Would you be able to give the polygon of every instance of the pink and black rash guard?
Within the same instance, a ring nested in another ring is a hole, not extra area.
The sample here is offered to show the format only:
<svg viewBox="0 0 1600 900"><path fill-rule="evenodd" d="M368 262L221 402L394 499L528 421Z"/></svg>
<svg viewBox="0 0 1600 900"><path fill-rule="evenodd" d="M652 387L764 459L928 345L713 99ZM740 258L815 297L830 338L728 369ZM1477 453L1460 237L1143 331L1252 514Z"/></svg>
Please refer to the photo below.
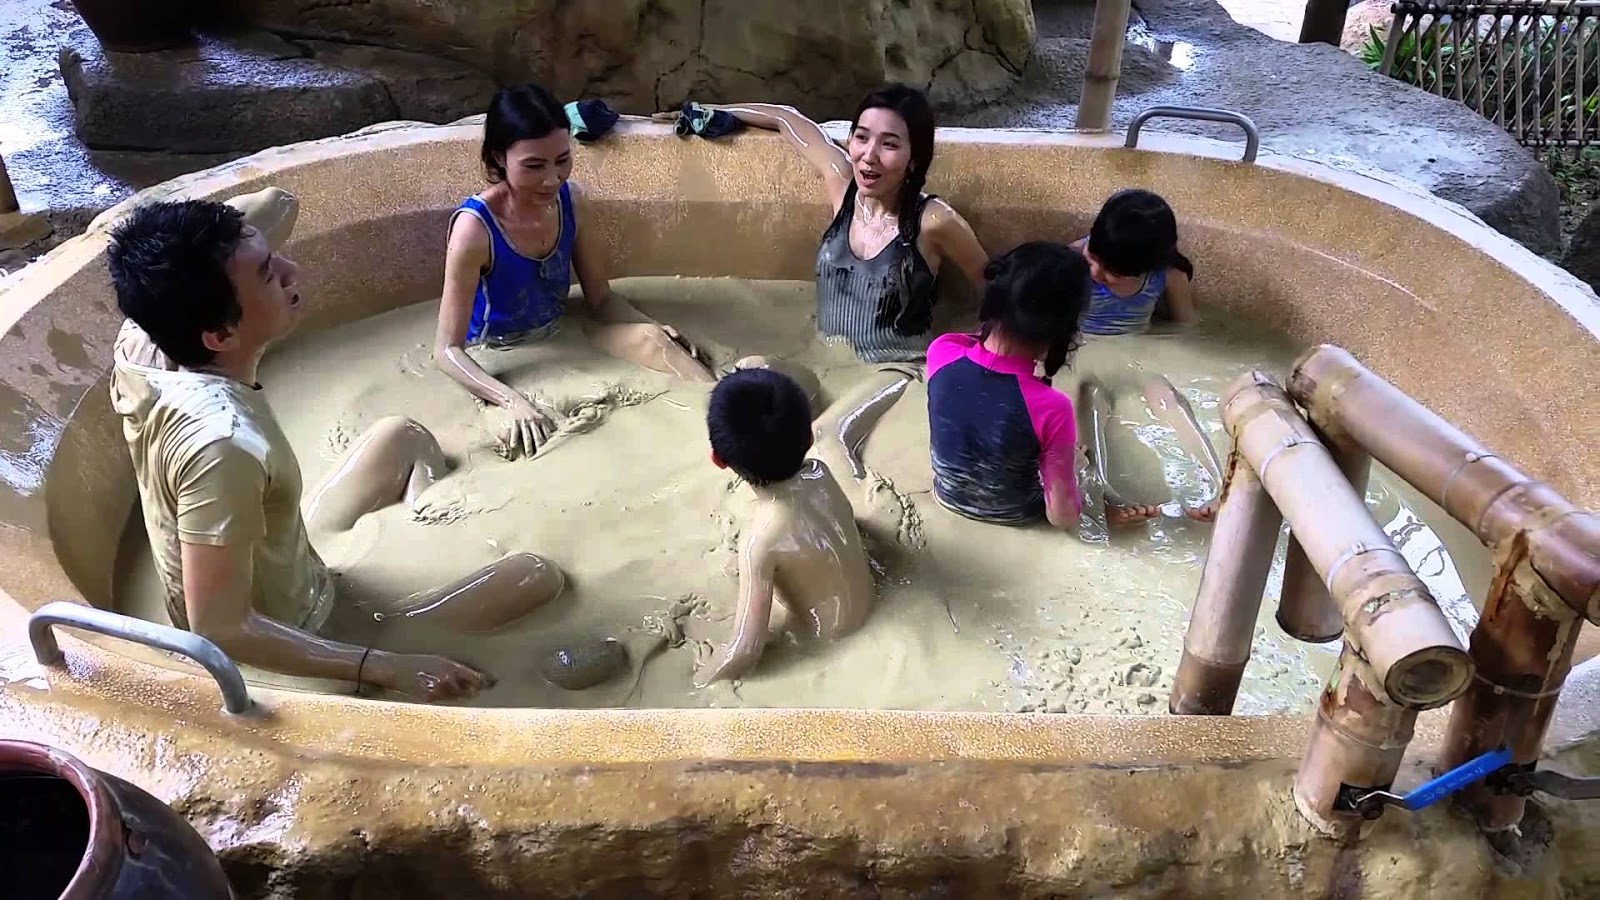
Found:
<svg viewBox="0 0 1600 900"><path fill-rule="evenodd" d="M927 350L927 384L934 494L945 507L973 519L1004 524L1025 524L1045 518L1045 487L1064 483L1075 507L1079 503L1075 469L1076 424L1071 400L1035 376L1035 361L1030 358L997 355L983 348L974 334L945 334L934 340Z"/></svg>

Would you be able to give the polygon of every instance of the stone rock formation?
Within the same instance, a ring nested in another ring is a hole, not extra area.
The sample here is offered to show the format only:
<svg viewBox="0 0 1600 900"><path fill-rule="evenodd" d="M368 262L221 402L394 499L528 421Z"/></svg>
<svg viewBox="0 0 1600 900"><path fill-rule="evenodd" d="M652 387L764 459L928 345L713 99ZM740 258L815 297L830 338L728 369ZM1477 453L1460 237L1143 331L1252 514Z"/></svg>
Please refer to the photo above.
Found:
<svg viewBox="0 0 1600 900"><path fill-rule="evenodd" d="M1600 204L1590 208L1571 235L1568 245L1561 260L1561 266L1600 292Z"/></svg>
<svg viewBox="0 0 1600 900"><path fill-rule="evenodd" d="M1386 37L1392 22L1391 0L1360 0L1349 8L1339 48L1356 55L1370 38L1374 29L1380 38Z"/></svg>
<svg viewBox="0 0 1600 900"><path fill-rule="evenodd" d="M1217 107L1245 113L1258 125L1263 150L1304 157L1342 168L1393 173L1465 208L1505 234L1541 254L1555 251L1560 243L1559 196L1554 179L1533 155L1497 126L1457 102L1435 96L1376 73L1345 52L1324 44L1286 44L1237 23L1215 0L1141 0L1130 24L1112 126L1121 130L1138 111L1160 104ZM1059 129L1073 126L1094 6L1086 0L1038 0L1039 41L1018 90L1003 101L966 114L941 117L941 125ZM1225 140L1243 141L1234 126L1158 118L1149 129L1206 134Z"/></svg>
<svg viewBox="0 0 1600 900"><path fill-rule="evenodd" d="M505 3L440 2L436 0L367 0L357 3L322 0L223 0L221 13L240 22L292 36L387 46L447 57L486 71L501 82L537 79L562 97L600 97L622 112L642 114L675 107L686 99L771 101L799 105L815 117L846 117L864 92L886 81L904 81L927 89L935 103L947 107L984 102L1008 90L1026 65L1035 36L1030 0L652 0L573 2L566 0L515 0Z"/></svg>
<svg viewBox="0 0 1600 900"><path fill-rule="evenodd" d="M482 111L496 87L486 75L463 64L398 50L314 41L296 43L262 31L203 37L193 47L137 54L107 52L84 30L69 34L59 51L59 64L74 108L77 136L90 148L157 150L191 153L249 152L283 144L343 134L377 122L402 119L441 123Z"/></svg>

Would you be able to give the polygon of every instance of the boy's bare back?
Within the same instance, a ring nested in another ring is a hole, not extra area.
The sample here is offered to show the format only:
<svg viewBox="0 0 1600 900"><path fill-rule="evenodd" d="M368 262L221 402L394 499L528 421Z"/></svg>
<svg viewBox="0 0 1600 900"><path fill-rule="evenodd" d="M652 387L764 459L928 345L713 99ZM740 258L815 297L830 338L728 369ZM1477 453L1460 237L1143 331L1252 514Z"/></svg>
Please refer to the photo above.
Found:
<svg viewBox="0 0 1600 900"><path fill-rule="evenodd" d="M862 626L874 601L871 571L849 501L825 464L810 457L792 479L757 490L757 502L744 528L740 543L740 595L732 642L720 650L698 679L702 684L741 677L755 666L769 637L774 594L787 612L787 629L816 639L829 640L848 634Z"/></svg>

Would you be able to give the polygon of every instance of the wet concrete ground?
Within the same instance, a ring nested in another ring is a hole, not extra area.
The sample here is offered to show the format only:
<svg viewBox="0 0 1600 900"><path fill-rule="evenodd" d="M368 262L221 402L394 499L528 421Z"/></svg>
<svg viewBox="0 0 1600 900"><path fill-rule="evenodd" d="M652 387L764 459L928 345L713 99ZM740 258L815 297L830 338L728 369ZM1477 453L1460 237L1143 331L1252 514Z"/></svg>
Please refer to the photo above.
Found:
<svg viewBox="0 0 1600 900"><path fill-rule="evenodd" d="M73 108L57 63L57 47L70 30L86 28L67 0L0 0L0 151L24 212L43 212L55 232L47 242L19 251L0 251L0 269L14 269L66 238L81 231L97 213L136 191L186 173L226 161L242 154L177 155L158 153L91 151L74 137Z"/></svg>

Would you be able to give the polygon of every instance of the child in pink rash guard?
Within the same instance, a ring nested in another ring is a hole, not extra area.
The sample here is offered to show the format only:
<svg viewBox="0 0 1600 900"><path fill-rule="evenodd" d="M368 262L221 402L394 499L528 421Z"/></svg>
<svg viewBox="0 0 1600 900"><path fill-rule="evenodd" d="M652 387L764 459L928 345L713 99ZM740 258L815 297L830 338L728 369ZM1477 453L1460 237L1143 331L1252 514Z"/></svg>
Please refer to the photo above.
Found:
<svg viewBox="0 0 1600 900"><path fill-rule="evenodd" d="M1076 525L1082 502L1076 473L1077 439L1073 402L1049 383L1073 349L1089 294L1090 276L1085 258L1064 244L1043 241L1024 244L988 264L978 334L946 334L934 340L927 350L927 384L934 495L944 507L975 520L1014 526L1045 519L1058 528ZM1035 374L1041 362L1044 375Z"/></svg>

